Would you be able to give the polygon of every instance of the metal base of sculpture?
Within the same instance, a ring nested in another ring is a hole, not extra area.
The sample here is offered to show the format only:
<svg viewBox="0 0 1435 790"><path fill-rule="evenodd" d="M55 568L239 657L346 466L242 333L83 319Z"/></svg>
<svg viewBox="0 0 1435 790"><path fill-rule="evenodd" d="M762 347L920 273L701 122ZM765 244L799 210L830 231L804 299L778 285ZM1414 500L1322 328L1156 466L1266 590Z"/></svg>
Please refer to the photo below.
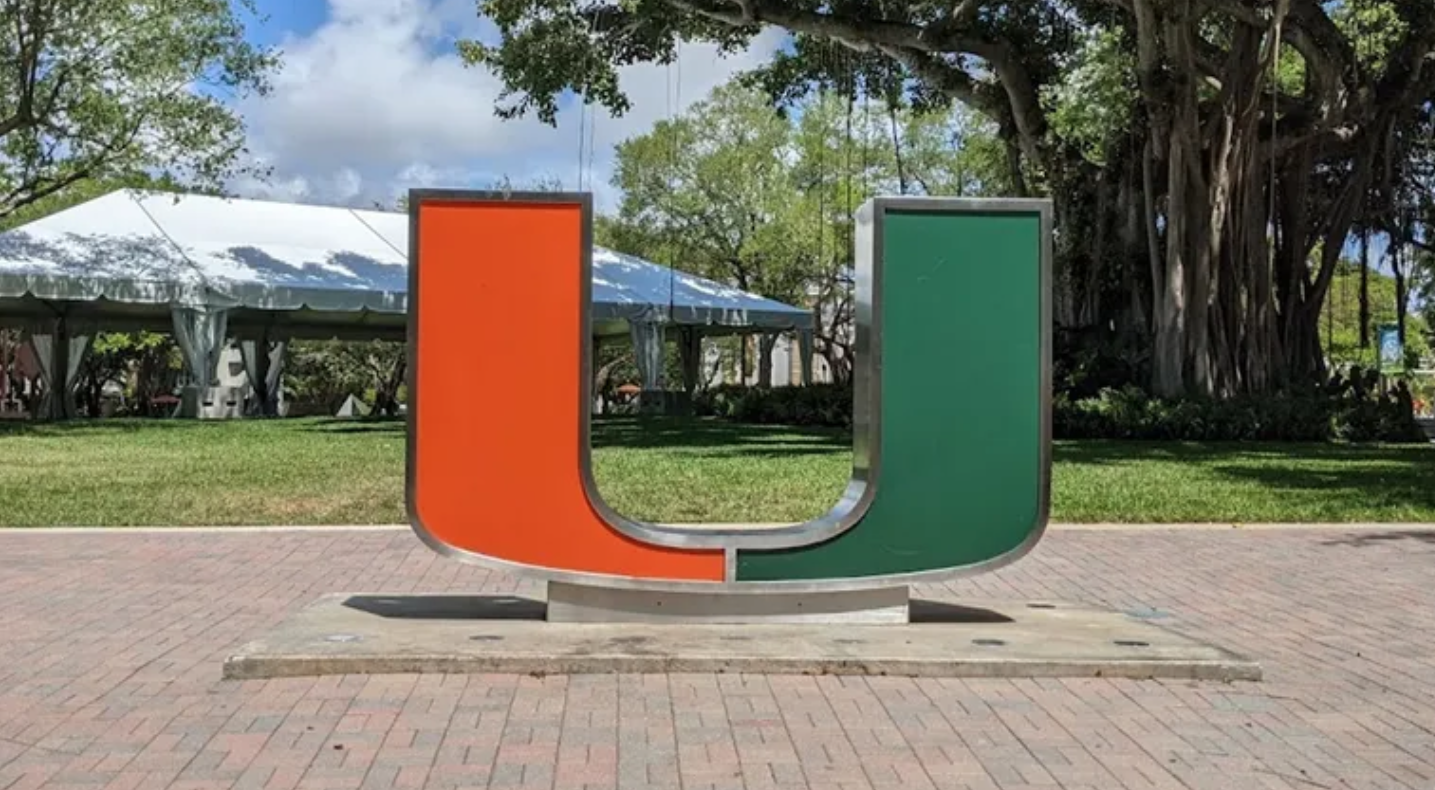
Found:
<svg viewBox="0 0 1435 790"><path fill-rule="evenodd" d="M601 587L549 581L548 586L547 621L555 623L619 623L762 624L904 624L909 622L909 589L905 586L843 591L738 593L717 595L707 592L678 592Z"/></svg>

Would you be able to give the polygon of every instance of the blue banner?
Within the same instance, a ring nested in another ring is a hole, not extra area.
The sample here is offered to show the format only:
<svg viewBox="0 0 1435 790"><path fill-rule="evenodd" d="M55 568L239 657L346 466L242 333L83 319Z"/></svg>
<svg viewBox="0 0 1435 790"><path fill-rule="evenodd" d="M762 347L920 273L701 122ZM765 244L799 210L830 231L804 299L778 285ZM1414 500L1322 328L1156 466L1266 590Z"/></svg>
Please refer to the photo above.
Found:
<svg viewBox="0 0 1435 790"><path fill-rule="evenodd" d="M1390 324L1377 326L1377 346L1379 353L1379 365L1381 370L1386 372L1404 369L1404 351L1399 336L1398 326Z"/></svg>

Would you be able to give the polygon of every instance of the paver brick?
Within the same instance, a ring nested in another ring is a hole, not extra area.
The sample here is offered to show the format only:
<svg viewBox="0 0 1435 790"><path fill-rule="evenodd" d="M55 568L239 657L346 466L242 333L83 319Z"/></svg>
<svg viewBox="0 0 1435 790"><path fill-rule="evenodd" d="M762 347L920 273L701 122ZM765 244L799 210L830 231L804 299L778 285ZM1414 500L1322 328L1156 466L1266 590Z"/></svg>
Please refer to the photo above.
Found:
<svg viewBox="0 0 1435 790"><path fill-rule="evenodd" d="M542 596L540 584L441 559L404 531L227 533L0 532L0 790L207 790L411 790L445 788L844 790L888 787L981 790L1206 790L1435 789L1435 530L1054 530L1029 558L990 575L915 589L915 596L941 600L999 597L1090 604L1136 612L1263 661L1267 681L1237 684L1086 679L1003 680L721 675L535 677L498 675L352 676L221 682L218 665L235 647L324 593L347 589Z"/></svg>

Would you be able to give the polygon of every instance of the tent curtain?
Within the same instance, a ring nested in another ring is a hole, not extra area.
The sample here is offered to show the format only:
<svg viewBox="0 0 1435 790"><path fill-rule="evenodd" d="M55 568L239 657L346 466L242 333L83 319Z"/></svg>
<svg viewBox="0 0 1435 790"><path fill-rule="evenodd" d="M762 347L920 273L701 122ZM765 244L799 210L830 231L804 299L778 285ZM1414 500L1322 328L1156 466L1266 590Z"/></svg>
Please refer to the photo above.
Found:
<svg viewBox="0 0 1435 790"><path fill-rule="evenodd" d="M44 392L36 416L45 419L63 420L78 416L75 397L79 385L79 373L93 345L95 334L93 326L72 325L63 318L30 326L26 332L26 339L34 354Z"/></svg>
<svg viewBox="0 0 1435 790"><path fill-rule="evenodd" d="M43 391L42 397L34 416L41 419L53 419L60 402L55 396L53 381L54 372L58 366L56 355L58 327L58 321L26 328L25 338L32 350Z"/></svg>
<svg viewBox="0 0 1435 790"><path fill-rule="evenodd" d="M228 310L206 307L174 307L172 313L176 340L181 350L191 382L184 388L178 415L191 418L200 416L205 398L216 377L220 353L227 336Z"/></svg>
<svg viewBox="0 0 1435 790"><path fill-rule="evenodd" d="M630 335L634 351L635 364L639 372L641 389L645 391L657 391L663 389L664 360L663 335L662 326L654 322L632 321L630 325Z"/></svg>
<svg viewBox="0 0 1435 790"><path fill-rule="evenodd" d="M178 307L173 309L173 319L176 339L180 347L194 387L203 390L209 388L215 380L220 352L227 335L228 310L199 307Z"/></svg>
<svg viewBox="0 0 1435 790"><path fill-rule="evenodd" d="M285 341L271 341L266 331L257 338L246 338L241 342L240 347L243 364L253 394L246 408L246 413L252 416L277 416L280 397L280 387L284 352L287 345Z"/></svg>
<svg viewBox="0 0 1435 790"><path fill-rule="evenodd" d="M64 402L62 406L66 411L66 417L77 416L76 400L80 386L80 372L93 347L96 331L94 326L70 326L67 333L66 382Z"/></svg>
<svg viewBox="0 0 1435 790"><path fill-rule="evenodd" d="M758 386L762 388L771 388L773 379L773 360L774 352L778 338L778 334L768 333L758 334Z"/></svg>
<svg viewBox="0 0 1435 790"><path fill-rule="evenodd" d="M682 326L679 331L679 345L684 391L690 395L698 389L702 346L702 335L700 330L693 326Z"/></svg>
<svg viewBox="0 0 1435 790"><path fill-rule="evenodd" d="M804 387L812 384L813 364L813 331L804 329L797 332L801 369L801 382Z"/></svg>
<svg viewBox="0 0 1435 790"><path fill-rule="evenodd" d="M267 393L262 384L267 374L268 354L260 354L260 348L268 349L267 335L258 340L247 338L240 341L241 359L245 373L253 394L246 408L246 415L262 415Z"/></svg>
<svg viewBox="0 0 1435 790"><path fill-rule="evenodd" d="M46 326L38 326L27 329L25 338L33 352L41 383L47 392L52 389L52 378L55 362L56 324Z"/></svg>
<svg viewBox="0 0 1435 790"><path fill-rule="evenodd" d="M282 398L283 365L288 343L287 340L272 341L268 357L269 363L265 378L265 391L273 412L277 417L279 404Z"/></svg>

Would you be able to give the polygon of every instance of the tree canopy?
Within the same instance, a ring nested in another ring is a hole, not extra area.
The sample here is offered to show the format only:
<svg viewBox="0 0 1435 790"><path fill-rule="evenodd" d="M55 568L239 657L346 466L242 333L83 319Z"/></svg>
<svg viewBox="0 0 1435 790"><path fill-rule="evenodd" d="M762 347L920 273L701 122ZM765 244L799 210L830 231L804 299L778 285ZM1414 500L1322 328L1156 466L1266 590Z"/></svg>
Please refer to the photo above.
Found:
<svg viewBox="0 0 1435 790"><path fill-rule="evenodd" d="M916 112L876 102L859 104L830 95L808 97L793 114L776 113L765 95L749 86L738 83L721 86L686 112L618 145L613 183L623 194L617 213L599 220L598 235L605 244L781 301L814 309L816 348L839 381L850 372L853 244L852 216L856 208L873 194L898 190L905 181L963 194L986 194L1000 190L1003 173L992 130L964 110ZM765 372L771 340L760 348ZM740 370L749 370L745 354Z"/></svg>
<svg viewBox="0 0 1435 790"><path fill-rule="evenodd" d="M242 14L255 12L252 0L0 0L0 25L9 32L0 46L0 218L85 180L127 177L135 173L158 173L193 188L217 189L236 174L258 170L245 156L245 128L231 100L268 90L268 77L278 61L274 54L245 40Z"/></svg>
<svg viewBox="0 0 1435 790"><path fill-rule="evenodd" d="M1435 17L1425 0L964 0L954 2L870 0L482 0L478 8L497 23L502 40L491 47L468 41L459 48L468 62L494 69L507 89L498 113L555 119L558 99L569 90L620 113L629 106L616 75L628 63L671 61L681 41L708 41L730 51L747 45L765 25L791 32L791 44L745 78L783 106L819 88L925 106L962 103L995 124L1004 159L1007 195L1048 194L1057 208L1059 270L1054 305L1059 326L1143 337L1152 352L1152 388L1160 394L1257 392L1318 378L1326 365L1316 325L1351 232L1366 228L1414 243L1428 243L1432 110L1435 87Z"/></svg>

